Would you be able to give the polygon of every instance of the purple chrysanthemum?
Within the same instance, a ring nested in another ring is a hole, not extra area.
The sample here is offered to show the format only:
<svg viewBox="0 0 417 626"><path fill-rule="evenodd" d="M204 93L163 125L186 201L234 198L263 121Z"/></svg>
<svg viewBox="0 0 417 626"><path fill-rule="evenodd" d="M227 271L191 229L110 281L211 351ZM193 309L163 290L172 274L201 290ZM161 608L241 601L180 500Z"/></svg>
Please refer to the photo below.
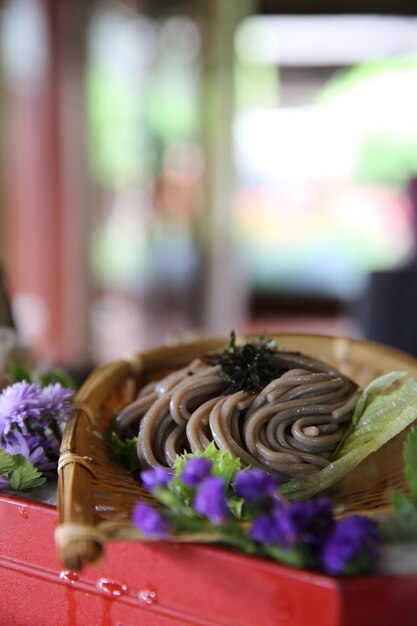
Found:
<svg viewBox="0 0 417 626"><path fill-rule="evenodd" d="M267 473L257 468L243 471L237 473L234 480L234 488L237 495L248 502L256 502L266 497L273 496L279 484L278 478Z"/></svg>
<svg viewBox="0 0 417 626"><path fill-rule="evenodd" d="M4 389L0 395L0 433L7 435L15 423L23 432L27 432L27 426L26 421L31 419L38 420L41 418L41 411L42 407L41 400L42 389L39 385L29 383L26 381L22 381L9 386Z"/></svg>
<svg viewBox="0 0 417 626"><path fill-rule="evenodd" d="M139 503L134 507L132 519L135 526L146 536L150 538L159 539L165 538L169 535L171 528L169 522L155 509L144 503Z"/></svg>
<svg viewBox="0 0 417 626"><path fill-rule="evenodd" d="M58 444L53 451L49 441L38 435L30 436L25 436L17 430L10 433L2 447L8 454L13 455L19 454L27 459L38 469L43 472L47 473L55 470L58 456Z"/></svg>
<svg viewBox="0 0 417 626"><path fill-rule="evenodd" d="M146 470L141 472L140 476L143 483L145 487L148 491L153 492L159 487L166 487L170 482L172 478L172 474L165 469L161 467L157 467L152 469Z"/></svg>
<svg viewBox="0 0 417 626"><path fill-rule="evenodd" d="M72 389L65 388L59 383L52 383L41 389L40 402L42 409L51 415L52 415L55 420L60 423L64 422L69 418L71 410L71 403L74 393Z"/></svg>
<svg viewBox="0 0 417 626"><path fill-rule="evenodd" d="M24 435L18 430L12 430L1 447L10 455L21 455L30 461L34 467L45 474L55 474L59 450L59 444L54 438L46 439L38 435ZM9 477L5 475L0 477L0 490L9 489Z"/></svg>
<svg viewBox="0 0 417 626"><path fill-rule="evenodd" d="M348 568L353 567L356 571L353 573L361 573L370 569L377 559L380 540L379 530L377 525L372 519L357 515L352 515L337 522L328 540L324 545L321 557L322 566L325 571L330 574L335 575L346 573ZM355 561L358 565L355 569Z"/></svg>
<svg viewBox="0 0 417 626"><path fill-rule="evenodd" d="M225 521L229 514L225 489L225 482L223 478L210 476L204 479L201 484L198 492L194 500L193 505L196 512L208 518L213 524L220 524Z"/></svg>
<svg viewBox="0 0 417 626"><path fill-rule="evenodd" d="M211 475L212 462L205 458L199 457L188 460L185 465L180 477L181 481L191 488L195 488L199 486L204 479Z"/></svg>

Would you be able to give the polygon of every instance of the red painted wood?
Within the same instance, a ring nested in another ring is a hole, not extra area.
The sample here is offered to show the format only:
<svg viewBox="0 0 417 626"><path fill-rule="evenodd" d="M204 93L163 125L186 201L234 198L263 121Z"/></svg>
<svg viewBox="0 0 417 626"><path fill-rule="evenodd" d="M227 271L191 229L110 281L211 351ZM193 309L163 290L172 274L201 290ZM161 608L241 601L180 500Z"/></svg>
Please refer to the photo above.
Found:
<svg viewBox="0 0 417 626"><path fill-rule="evenodd" d="M394 576L361 578L343 581L308 572L288 568L259 559L208 546L171 544L145 544L129 542L118 542L108 546L105 561L98 566L89 567L78 574L65 571L58 562L53 539L56 517L55 508L12 498L0 497L0 626L134 626L142 624L149 626L179 625L184 626L261 626L265 625L302 626L369 626L414 625L417 612L417 576Z"/></svg>

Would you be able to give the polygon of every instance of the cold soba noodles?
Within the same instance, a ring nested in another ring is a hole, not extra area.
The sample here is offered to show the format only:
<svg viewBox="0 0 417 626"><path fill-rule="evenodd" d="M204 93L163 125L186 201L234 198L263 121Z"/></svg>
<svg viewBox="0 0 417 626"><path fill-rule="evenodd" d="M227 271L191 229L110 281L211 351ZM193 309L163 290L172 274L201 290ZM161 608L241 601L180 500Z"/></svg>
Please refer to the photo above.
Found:
<svg viewBox="0 0 417 626"><path fill-rule="evenodd" d="M283 352L273 349L270 341L236 347L233 336L231 346L222 353L196 359L186 366L144 387L135 401L126 407L116 419L116 429L123 438L138 435L137 453L142 467L171 467L179 453L202 451L213 441L218 448L228 450L246 465L255 466L285 478L306 476L328 465L331 456L343 436L359 395L359 390L356 384L333 367L319 360L294 352Z"/></svg>

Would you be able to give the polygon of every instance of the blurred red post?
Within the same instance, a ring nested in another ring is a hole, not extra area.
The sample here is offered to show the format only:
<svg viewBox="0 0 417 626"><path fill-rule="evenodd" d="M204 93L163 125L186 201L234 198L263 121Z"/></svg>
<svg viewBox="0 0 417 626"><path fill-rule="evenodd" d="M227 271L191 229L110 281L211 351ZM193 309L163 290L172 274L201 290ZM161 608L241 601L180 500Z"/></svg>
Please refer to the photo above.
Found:
<svg viewBox="0 0 417 626"><path fill-rule="evenodd" d="M36 67L23 85L14 83L13 76L9 77L6 110L6 183L5 187L6 267L7 280L12 297L18 304L17 323L22 318L22 333L32 344L37 356L46 361L65 364L81 363L86 357L87 339L87 306L86 235L82 218L85 207L81 197L84 193L83 160L85 135L83 127L83 49L78 40L83 38L85 11L80 11L80 1L71 3L64 0L37 0L36 8L43 23L44 41L37 42L44 48L43 65ZM68 120L68 94L73 108L72 119ZM74 163L80 176L74 175Z"/></svg>

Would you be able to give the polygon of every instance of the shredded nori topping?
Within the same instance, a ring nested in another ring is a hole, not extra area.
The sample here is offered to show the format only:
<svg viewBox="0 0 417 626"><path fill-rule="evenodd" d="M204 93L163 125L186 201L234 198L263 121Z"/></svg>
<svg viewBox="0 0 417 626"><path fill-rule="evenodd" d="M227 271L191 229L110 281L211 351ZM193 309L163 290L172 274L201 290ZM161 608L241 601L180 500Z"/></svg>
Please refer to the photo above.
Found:
<svg viewBox="0 0 417 626"><path fill-rule="evenodd" d="M227 395L242 390L251 393L257 393L262 389L272 380L280 376L285 370L279 370L270 363L269 357L277 352L275 341L262 336L258 343L249 343L237 347L235 332L232 331L228 347L222 353L206 355L203 359L208 364L221 366L220 377L229 385L223 394Z"/></svg>

